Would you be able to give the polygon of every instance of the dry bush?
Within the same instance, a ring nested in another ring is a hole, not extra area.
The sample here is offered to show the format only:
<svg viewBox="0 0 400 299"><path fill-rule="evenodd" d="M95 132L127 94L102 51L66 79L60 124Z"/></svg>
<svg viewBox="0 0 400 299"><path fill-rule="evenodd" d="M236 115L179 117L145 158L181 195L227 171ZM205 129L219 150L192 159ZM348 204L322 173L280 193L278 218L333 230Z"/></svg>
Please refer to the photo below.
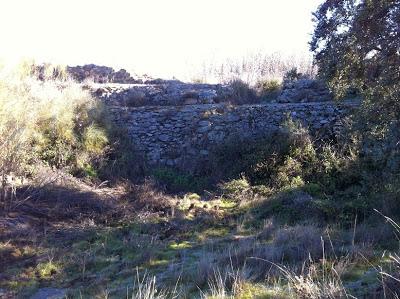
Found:
<svg viewBox="0 0 400 299"><path fill-rule="evenodd" d="M3 70L0 75L0 173L2 191L10 188L8 177L23 176L34 172L37 161L42 161L51 166L62 168L66 167L71 171L89 173L93 170L93 164L99 161L105 154L108 144L107 130L108 124L101 105L93 99L87 91L82 90L81 86L71 81L51 80L47 78L43 81L32 75L32 67L29 63L21 66L19 70ZM4 203L11 196L3 191L2 202Z"/></svg>
<svg viewBox="0 0 400 299"><path fill-rule="evenodd" d="M381 281L382 285L381 296L384 298L400 298L400 259L399 248L394 252L389 252L388 254L384 254L381 258L389 256L389 268L383 261L381 266L377 269L381 276ZM400 237L400 225L396 221L389 217L382 214L378 210L374 210L379 214L384 217L387 223L391 225L392 231L394 233L397 243L399 243Z"/></svg>
<svg viewBox="0 0 400 299"><path fill-rule="evenodd" d="M124 180L137 181L143 178L143 177L146 172L146 160L136 147L135 142L128 134L127 129L121 128L113 125L109 131L109 145L107 148L107 154L105 158L99 161L102 163L98 163L98 174L101 179L109 181L115 184Z"/></svg>
<svg viewBox="0 0 400 299"><path fill-rule="evenodd" d="M370 225L367 223L362 223L357 225L355 230L351 232L351 236L355 244L359 244L365 247L379 246L383 247L393 241L396 236L396 234L393 230L389 224Z"/></svg>
<svg viewBox="0 0 400 299"><path fill-rule="evenodd" d="M169 298L168 294L165 290L161 290L157 288L156 282L156 278L154 277L149 277L145 274L141 279L139 273L137 273L137 277L134 282L133 290L130 296L131 299L164 299Z"/></svg>
<svg viewBox="0 0 400 299"><path fill-rule="evenodd" d="M203 298L216 298L221 299L236 298L240 295L242 288L244 284L248 278L248 274L245 268L236 269L231 266L221 271L220 269L216 268L214 269L213 274L208 281L209 292L206 294L203 293Z"/></svg>
<svg viewBox="0 0 400 299"><path fill-rule="evenodd" d="M275 235L274 242L274 246L281 256L279 259L282 259L292 261L302 261L306 259L310 256L315 259L322 257L323 250L321 241L322 231L318 228L314 226L310 225L297 225L293 227L282 228L277 231Z"/></svg>
<svg viewBox="0 0 400 299"><path fill-rule="evenodd" d="M232 97L229 101L233 104L246 104L255 103L259 101L255 90L246 83L240 79L236 79L229 82L229 84L232 89Z"/></svg>
<svg viewBox="0 0 400 299"><path fill-rule="evenodd" d="M306 266L305 266L301 274L297 274L286 267L282 267L278 266L287 280L290 289L295 298L314 299L328 299L351 298L355 298L348 294L347 293L340 278L335 270L333 266L327 269L321 269L321 265L312 263Z"/></svg>
<svg viewBox="0 0 400 299"><path fill-rule="evenodd" d="M268 240L272 238L276 229L277 229L276 224L275 224L273 219L266 219L265 218L263 227L261 231L258 235L258 238L262 240Z"/></svg>
<svg viewBox="0 0 400 299"><path fill-rule="evenodd" d="M155 212L173 213L172 212L174 200L170 197L159 191L157 186L155 182L151 180L146 180L144 183L137 185L127 183L125 187L128 192L127 198L139 209L142 210L149 210Z"/></svg>
<svg viewBox="0 0 400 299"><path fill-rule="evenodd" d="M212 253L208 252L202 252L197 264L195 278L194 276L194 280L197 286L202 286L206 284L213 273L214 261L214 257Z"/></svg>
<svg viewBox="0 0 400 299"><path fill-rule="evenodd" d="M126 105L129 107L139 107L145 105L146 101L146 95L144 92L138 91L130 91L129 96L126 100Z"/></svg>
<svg viewBox="0 0 400 299"><path fill-rule="evenodd" d="M322 257L324 250L323 243L321 239L322 230L314 226L308 225L299 225L292 227L282 228L275 230L269 226L274 224L267 224L266 238L272 238L272 242L264 243L262 237L262 232L259 236L260 240L250 237L237 240L233 245L222 252L217 257L219 264L230 264L235 268L247 266L249 270L256 277L262 277L270 268L268 263L282 263L282 262L294 264L302 263L311 257L317 259ZM267 263L260 262L261 259Z"/></svg>

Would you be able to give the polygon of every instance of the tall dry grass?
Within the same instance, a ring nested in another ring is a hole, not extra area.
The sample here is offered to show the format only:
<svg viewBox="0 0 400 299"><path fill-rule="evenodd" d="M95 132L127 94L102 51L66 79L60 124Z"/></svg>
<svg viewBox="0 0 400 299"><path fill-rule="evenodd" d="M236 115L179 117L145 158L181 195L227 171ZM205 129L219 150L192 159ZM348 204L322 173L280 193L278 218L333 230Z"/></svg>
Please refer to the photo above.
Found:
<svg viewBox="0 0 400 299"><path fill-rule="evenodd" d="M313 64L311 56L306 54L298 55L284 55L278 52L269 54L259 52L247 55L240 58L229 58L217 61L208 61L203 63L201 67L195 68L192 74L188 75L188 79L195 82L224 83L230 82L236 80L242 81L251 86L255 86L259 82L267 80L275 80L282 81L285 74L292 69L296 68L298 72L311 77L315 76L316 72L316 68Z"/></svg>
<svg viewBox="0 0 400 299"><path fill-rule="evenodd" d="M104 154L108 145L107 126L101 105L92 98L90 94L79 85L63 75L62 68L50 66L46 66L40 71L42 75L38 76L34 65L29 62L23 62L18 67L11 69L4 67L0 69L0 186L2 191L1 200L4 206L15 194L14 179L19 176L23 177L34 172L35 165L40 162L52 167L63 168L74 171L90 168L92 163Z"/></svg>

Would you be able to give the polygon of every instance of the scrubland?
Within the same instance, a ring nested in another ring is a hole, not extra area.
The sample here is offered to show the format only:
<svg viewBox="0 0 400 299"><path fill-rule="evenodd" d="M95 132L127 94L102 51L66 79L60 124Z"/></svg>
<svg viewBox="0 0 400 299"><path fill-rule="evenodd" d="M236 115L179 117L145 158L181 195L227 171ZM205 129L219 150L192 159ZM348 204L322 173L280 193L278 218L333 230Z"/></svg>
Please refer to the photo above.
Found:
<svg viewBox="0 0 400 299"><path fill-rule="evenodd" d="M83 86L69 79L60 67L48 66L39 78L31 64L24 63L14 72L2 71L0 79L0 173L1 179L0 216L0 296L7 298L26 298L45 288L60 289L70 298L397 298L400 291L399 255L398 197L400 188L396 167L399 155L387 134L368 151L361 147L361 137L356 129L357 117L351 116L341 138L334 140L315 140L304 127L288 118L280 131L254 140L235 138L227 140L211 151L209 161L196 173L179 172L173 169L149 167L136 154L134 145L122 130L113 126L106 107L93 98Z"/></svg>

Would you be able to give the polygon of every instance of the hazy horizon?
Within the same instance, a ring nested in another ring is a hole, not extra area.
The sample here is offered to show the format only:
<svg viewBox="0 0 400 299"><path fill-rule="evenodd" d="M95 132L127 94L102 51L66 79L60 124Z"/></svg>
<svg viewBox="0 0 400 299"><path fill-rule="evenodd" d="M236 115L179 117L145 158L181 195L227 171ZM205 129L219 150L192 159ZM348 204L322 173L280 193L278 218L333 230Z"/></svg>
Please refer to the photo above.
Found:
<svg viewBox="0 0 400 299"><path fill-rule="evenodd" d="M3 43L0 52L0 59L7 61L16 61L27 58L42 62L48 62L72 65L79 65L92 63L126 69L141 74L145 73L163 77L184 77L188 72L201 68L202 64L217 64L223 61L239 59L250 55L279 53L284 56L309 56L308 44L313 27L311 14L321 1L317 0L289 1L242 0L232 1L225 0L185 1L180 0L162 1L91 1L60 1L40 0L36 1L4 0L2 4L0 23Z"/></svg>

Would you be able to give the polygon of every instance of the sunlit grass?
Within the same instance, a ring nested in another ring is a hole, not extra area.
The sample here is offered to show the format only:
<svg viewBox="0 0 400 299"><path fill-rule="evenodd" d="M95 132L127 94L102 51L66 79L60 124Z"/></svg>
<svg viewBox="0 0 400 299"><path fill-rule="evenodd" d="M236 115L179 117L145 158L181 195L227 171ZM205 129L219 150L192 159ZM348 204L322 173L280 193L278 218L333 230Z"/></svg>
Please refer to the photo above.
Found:
<svg viewBox="0 0 400 299"><path fill-rule="evenodd" d="M42 70L44 78L35 73L38 68L27 61L21 64L18 69L0 71L0 175L3 177L10 174L21 175L34 171L33 166L39 159L49 165L61 168L66 167L73 171L79 170L80 166L91 163L103 155L108 143L106 120L102 114L102 107L93 97L78 84L68 79L60 67L47 66Z"/></svg>

